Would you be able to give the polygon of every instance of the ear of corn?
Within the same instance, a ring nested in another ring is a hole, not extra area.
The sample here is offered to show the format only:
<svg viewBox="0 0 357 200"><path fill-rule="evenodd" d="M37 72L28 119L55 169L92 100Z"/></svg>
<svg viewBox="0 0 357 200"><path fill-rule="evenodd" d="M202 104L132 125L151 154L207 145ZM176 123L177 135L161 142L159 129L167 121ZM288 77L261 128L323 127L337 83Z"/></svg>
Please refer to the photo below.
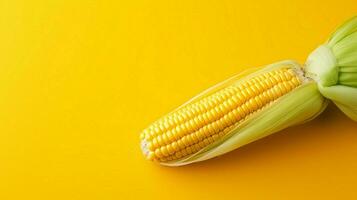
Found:
<svg viewBox="0 0 357 200"><path fill-rule="evenodd" d="M287 127L311 119L324 109L325 102L317 90L316 84L305 78L299 65L291 61L286 61L271 65L245 76L237 76L214 87L204 92L166 116L160 119L144 130L141 136L142 140L142 148L145 155L149 160L157 161L163 164L176 166L208 159L222 154ZM306 102L306 98L311 99Z"/></svg>
<svg viewBox="0 0 357 200"><path fill-rule="evenodd" d="M357 121L357 16L339 28L331 37L326 44L322 45L309 55L305 68L293 61L284 61L235 76L203 92L172 112L155 122L141 133L141 148L146 158L169 166L178 166L201 161L221 155L249 143L264 137L290 126L306 122L318 116L326 107L329 98L347 115Z"/></svg>
<svg viewBox="0 0 357 200"><path fill-rule="evenodd" d="M354 17L338 28L328 41L311 53L307 60L306 67L306 75L314 79L318 84L319 91L327 98L331 100L348 116L357 122L357 17Z"/></svg>

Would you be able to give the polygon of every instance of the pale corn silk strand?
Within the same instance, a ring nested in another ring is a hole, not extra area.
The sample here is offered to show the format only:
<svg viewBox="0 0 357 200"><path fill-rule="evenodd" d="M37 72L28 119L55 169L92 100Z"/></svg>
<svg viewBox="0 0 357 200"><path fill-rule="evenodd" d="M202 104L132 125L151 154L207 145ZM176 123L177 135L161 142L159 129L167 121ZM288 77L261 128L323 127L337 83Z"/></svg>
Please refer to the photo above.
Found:
<svg viewBox="0 0 357 200"><path fill-rule="evenodd" d="M210 89L199 95L191 101L153 123L141 132L141 147L144 154L147 159L171 166L183 165L204 160L218 156L290 126L306 122L316 117L326 108L327 102L326 98L331 100L344 112L353 119L357 120L357 18L355 17L347 22L334 33L327 43L316 49L308 58L305 69L294 61L285 61L264 67L244 76L239 76Z"/></svg>

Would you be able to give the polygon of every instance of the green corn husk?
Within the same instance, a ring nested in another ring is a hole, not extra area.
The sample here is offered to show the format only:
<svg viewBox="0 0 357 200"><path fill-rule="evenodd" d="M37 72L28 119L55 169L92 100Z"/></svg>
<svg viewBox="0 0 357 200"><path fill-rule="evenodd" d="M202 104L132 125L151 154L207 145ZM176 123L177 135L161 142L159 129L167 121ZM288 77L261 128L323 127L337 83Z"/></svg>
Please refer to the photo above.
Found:
<svg viewBox="0 0 357 200"><path fill-rule="evenodd" d="M312 52L308 58L306 64L306 75L314 79L318 84L319 90L323 96L331 100L348 116L357 122L357 16L348 21L336 30L335 32L326 43L322 45Z"/></svg>
<svg viewBox="0 0 357 200"><path fill-rule="evenodd" d="M304 67L293 61L288 60L280 62L239 74L209 89L198 95L184 105L194 102L215 92L228 85L235 84L266 72L283 67L289 66L289 68L295 69L301 76L303 80L302 84L293 90L274 101L273 103L250 115L220 139L207 146L195 153L180 159L171 161L160 162L160 164L170 166L180 166L209 159L223 154L279 131L285 128L306 122L318 116L326 107L330 99L334 102L343 112L353 120L357 121L357 17L354 17L339 28L336 31L327 42L319 47L310 54Z"/></svg>

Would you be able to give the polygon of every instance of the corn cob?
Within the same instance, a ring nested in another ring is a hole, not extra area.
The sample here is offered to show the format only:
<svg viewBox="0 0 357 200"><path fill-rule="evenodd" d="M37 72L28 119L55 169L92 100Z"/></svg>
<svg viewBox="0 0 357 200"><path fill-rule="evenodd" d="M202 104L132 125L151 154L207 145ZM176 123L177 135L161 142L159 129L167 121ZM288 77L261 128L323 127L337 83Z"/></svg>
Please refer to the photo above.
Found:
<svg viewBox="0 0 357 200"><path fill-rule="evenodd" d="M308 60L306 69L294 61L286 61L266 66L252 73L236 76L202 93L192 100L155 122L147 128L140 134L142 151L147 159L166 165L177 166L205 160L225 153L256 140L290 126L305 122L314 118L324 110L328 101L320 93L333 100L329 95L332 91L326 92L326 82L332 86L338 83L351 87L357 87L356 67L352 66L343 68L338 77L330 75L336 75L335 63L321 63L338 58L338 52L327 52L333 56L326 59L326 47L319 47L316 53L312 53ZM340 108L353 118L356 104L350 102L357 99L357 95L342 98L348 100L349 104L344 103ZM353 21L352 27L357 33L357 20ZM321 59L321 52L325 53ZM355 31L346 31L350 34ZM351 22L347 25L351 27ZM325 68L319 71L321 67Z"/></svg>
<svg viewBox="0 0 357 200"><path fill-rule="evenodd" d="M270 104L285 94L291 91L303 83L303 78L293 69L286 67L264 73L251 79L241 82L237 84L228 86L199 101L187 105L159 120L143 131L142 136L143 141L143 146L147 159L152 160L167 161L181 158L188 155L196 152L221 138L252 113L257 112Z"/></svg>

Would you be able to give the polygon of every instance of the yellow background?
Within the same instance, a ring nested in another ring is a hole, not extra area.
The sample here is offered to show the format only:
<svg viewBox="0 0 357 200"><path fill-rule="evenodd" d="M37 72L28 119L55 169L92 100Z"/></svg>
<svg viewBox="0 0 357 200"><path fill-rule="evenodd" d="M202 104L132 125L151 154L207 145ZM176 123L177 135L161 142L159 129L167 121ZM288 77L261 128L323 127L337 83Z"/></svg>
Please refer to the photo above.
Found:
<svg viewBox="0 0 357 200"><path fill-rule="evenodd" d="M163 167L145 160L140 153L138 133L151 122L171 110L202 90L243 70L285 59L295 59L303 63L308 54L318 45L322 43L337 26L357 13L357 4L355 0L284 1L267 2L251 1L181 1L112 1L34 0L30 1L2 0L0 4L0 199L186 199L335 199L357 199L357 124L346 117L334 105L312 122L288 129L223 156L205 162L178 168Z"/></svg>

